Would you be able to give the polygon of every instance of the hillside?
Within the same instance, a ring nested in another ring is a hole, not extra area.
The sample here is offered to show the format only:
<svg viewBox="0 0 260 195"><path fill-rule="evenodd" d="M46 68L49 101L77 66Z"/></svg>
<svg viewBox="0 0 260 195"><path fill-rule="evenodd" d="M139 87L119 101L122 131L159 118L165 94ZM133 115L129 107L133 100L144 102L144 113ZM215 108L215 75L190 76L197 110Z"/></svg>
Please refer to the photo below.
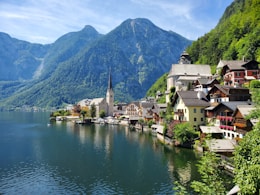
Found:
<svg viewBox="0 0 260 195"><path fill-rule="evenodd" d="M28 42L19 40L11 37L8 34L0 32L0 73L1 71L0 77L0 81L6 81L25 80L32 79L37 69L41 63L48 50L50 45L33 44Z"/></svg>
<svg viewBox="0 0 260 195"><path fill-rule="evenodd" d="M219 62L220 59L231 60L241 59L244 57L247 59L254 59L260 62L260 0L235 0L225 11L219 22L215 28L208 33L201 37L190 46L187 51L190 55L192 59L193 63L197 63L215 65Z"/></svg>
<svg viewBox="0 0 260 195"><path fill-rule="evenodd" d="M89 26L85 27L82 31L67 34L62 37L52 44L47 53L44 57L42 66L37 70L40 70L37 78L32 81L8 83L0 82L0 88L4 89L4 94L0 94L1 104L11 106L20 106L24 105L46 107L60 106L64 103L74 103L81 99L85 98L104 97L107 86L108 72L111 68L113 86L116 100L125 102L138 99L144 97L147 90L162 74L169 71L171 64L177 62L180 53L192 42L175 33L162 30L147 19L128 19L112 31L105 35L101 35Z"/></svg>

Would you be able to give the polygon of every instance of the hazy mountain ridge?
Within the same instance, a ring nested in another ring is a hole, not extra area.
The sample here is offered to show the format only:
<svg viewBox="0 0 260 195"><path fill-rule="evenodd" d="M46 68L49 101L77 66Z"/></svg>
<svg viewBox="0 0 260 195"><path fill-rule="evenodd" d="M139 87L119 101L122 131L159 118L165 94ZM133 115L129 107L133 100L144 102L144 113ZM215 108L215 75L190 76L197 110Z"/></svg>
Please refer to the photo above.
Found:
<svg viewBox="0 0 260 195"><path fill-rule="evenodd" d="M50 47L50 45L33 44L28 42L19 40L11 37L8 34L0 32L0 73L1 71L0 77L0 81L5 81L24 80L28 80L33 78L34 73L40 64L45 55Z"/></svg>
<svg viewBox="0 0 260 195"><path fill-rule="evenodd" d="M74 103L79 100L85 98L104 97L106 92L108 75L109 69L111 69L113 86L115 93L115 99L121 101L128 101L144 97L147 90L159 77L170 69L172 63L176 63L181 53L192 42L175 33L162 30L146 19L128 19L109 33L105 35L101 35L92 26L87 26L81 31L67 34L58 39L55 43L51 44L44 57L41 72L36 79L25 84L15 83L23 87L17 91L13 90L10 97L0 94L1 99L9 97L1 102L2 104L15 106L28 105L34 105L44 107L49 106L58 106L64 103ZM4 86L0 81L0 88ZM8 88L5 82L5 91Z"/></svg>

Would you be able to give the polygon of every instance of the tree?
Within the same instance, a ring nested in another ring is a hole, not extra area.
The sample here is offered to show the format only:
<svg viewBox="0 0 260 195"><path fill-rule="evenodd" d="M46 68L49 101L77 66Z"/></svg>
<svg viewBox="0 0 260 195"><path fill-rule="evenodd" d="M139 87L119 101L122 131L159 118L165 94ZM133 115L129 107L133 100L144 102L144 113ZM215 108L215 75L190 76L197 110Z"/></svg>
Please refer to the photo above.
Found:
<svg viewBox="0 0 260 195"><path fill-rule="evenodd" d="M235 171L234 169L235 176L234 180L237 185L239 186L241 195L242 194L260 194L260 125L258 124L252 131L247 133L244 138L240 141L238 146L235 149L235 154L234 158L235 164Z"/></svg>
<svg viewBox="0 0 260 195"><path fill-rule="evenodd" d="M103 110L101 110L99 114L100 118L104 118L106 115L105 111Z"/></svg>
<svg viewBox="0 0 260 195"><path fill-rule="evenodd" d="M175 125L174 130L173 128L174 133L174 137L180 144L191 143L195 140L194 139L198 137L198 134L190 124L185 122L186 123L182 123Z"/></svg>
<svg viewBox="0 0 260 195"><path fill-rule="evenodd" d="M80 113L81 117L82 115L83 120L84 120L87 113L87 111L85 110L81 110Z"/></svg>
<svg viewBox="0 0 260 195"><path fill-rule="evenodd" d="M91 118L94 118L96 115L96 106L93 104L92 103L90 110L90 114Z"/></svg>
<svg viewBox="0 0 260 195"><path fill-rule="evenodd" d="M235 183L239 186L241 194L249 195L254 194L260 194L260 121L255 126L253 130L247 133L235 149L234 156L235 167L234 171L235 175L234 179ZM253 92L253 98L252 98L256 105L256 109L248 116L248 118L255 119L260 119L260 96L259 89L255 89Z"/></svg>
<svg viewBox="0 0 260 195"><path fill-rule="evenodd" d="M201 181L193 181L191 185L195 192L197 192L202 195L217 194L226 194L225 191L224 183L221 176L221 170L219 166L221 161L220 157L218 157L215 153L211 152L205 152L198 164L198 172L200 173L201 177Z"/></svg>

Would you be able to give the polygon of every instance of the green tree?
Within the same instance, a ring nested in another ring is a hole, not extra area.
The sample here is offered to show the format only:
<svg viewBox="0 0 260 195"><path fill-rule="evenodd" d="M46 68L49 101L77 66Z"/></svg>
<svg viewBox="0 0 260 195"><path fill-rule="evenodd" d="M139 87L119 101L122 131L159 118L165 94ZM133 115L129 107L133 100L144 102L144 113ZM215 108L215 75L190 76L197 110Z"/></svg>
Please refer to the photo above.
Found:
<svg viewBox="0 0 260 195"><path fill-rule="evenodd" d="M150 129L151 127L154 123L153 120L149 120L147 124Z"/></svg>
<svg viewBox="0 0 260 195"><path fill-rule="evenodd" d="M195 140L194 139L198 137L198 134L190 124L185 122L186 123L182 123L175 125L175 126L173 130L174 132L174 136L175 140L176 140L181 144L187 143L191 143Z"/></svg>
<svg viewBox="0 0 260 195"><path fill-rule="evenodd" d="M97 117L96 116L96 106L93 104L92 103L90 110L90 114L91 118Z"/></svg>
<svg viewBox="0 0 260 195"><path fill-rule="evenodd" d="M198 167L198 172L200 173L201 177L201 181L193 181L191 185L195 192L197 192L202 195L213 195L217 194L219 195L223 194L224 195L226 190L225 191L224 183L221 176L221 170L219 166L221 161L220 157L218 157L215 153L209 152L205 152L199 162Z"/></svg>
<svg viewBox="0 0 260 195"><path fill-rule="evenodd" d="M174 194L177 195L187 195L188 193L187 189L180 183L180 182L176 181L174 183L173 191L174 189Z"/></svg>
<svg viewBox="0 0 260 195"><path fill-rule="evenodd" d="M260 121L254 127L254 129L246 134L235 149L234 156L235 167L234 171L235 175L234 179L235 183L239 186L241 194L248 195L255 194L260 194ZM256 109L247 117L253 119L260 119L260 89L253 89L253 95L252 99L256 106Z"/></svg>
<svg viewBox="0 0 260 195"><path fill-rule="evenodd" d="M81 115L83 120L84 120L87 113L87 111L85 110L81 110L80 112L80 116Z"/></svg>
<svg viewBox="0 0 260 195"><path fill-rule="evenodd" d="M99 114L100 118L104 118L106 115L105 111L103 110L101 110Z"/></svg>

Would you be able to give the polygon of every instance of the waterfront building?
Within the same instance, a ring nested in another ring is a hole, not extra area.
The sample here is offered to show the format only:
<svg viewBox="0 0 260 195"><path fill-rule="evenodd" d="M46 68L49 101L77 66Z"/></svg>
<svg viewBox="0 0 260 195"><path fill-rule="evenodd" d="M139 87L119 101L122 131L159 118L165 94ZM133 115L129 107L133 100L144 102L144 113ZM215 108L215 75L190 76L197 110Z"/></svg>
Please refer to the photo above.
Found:
<svg viewBox="0 0 260 195"><path fill-rule="evenodd" d="M211 105L210 104L207 99L204 93L201 91L195 92L197 91L177 91L173 99L174 119L175 120L181 122L189 122L195 129L199 129L199 125L203 125L206 123L205 118L205 108L206 108Z"/></svg>
<svg viewBox="0 0 260 195"><path fill-rule="evenodd" d="M211 78L212 76L210 66L208 65L191 64L191 61L188 53L184 51L181 55L179 62L179 64L173 64L169 73L167 77L167 84L166 99L166 103L170 102L169 96L171 88L174 87L176 88L176 91L186 91L191 89L192 83L196 82L199 78Z"/></svg>

